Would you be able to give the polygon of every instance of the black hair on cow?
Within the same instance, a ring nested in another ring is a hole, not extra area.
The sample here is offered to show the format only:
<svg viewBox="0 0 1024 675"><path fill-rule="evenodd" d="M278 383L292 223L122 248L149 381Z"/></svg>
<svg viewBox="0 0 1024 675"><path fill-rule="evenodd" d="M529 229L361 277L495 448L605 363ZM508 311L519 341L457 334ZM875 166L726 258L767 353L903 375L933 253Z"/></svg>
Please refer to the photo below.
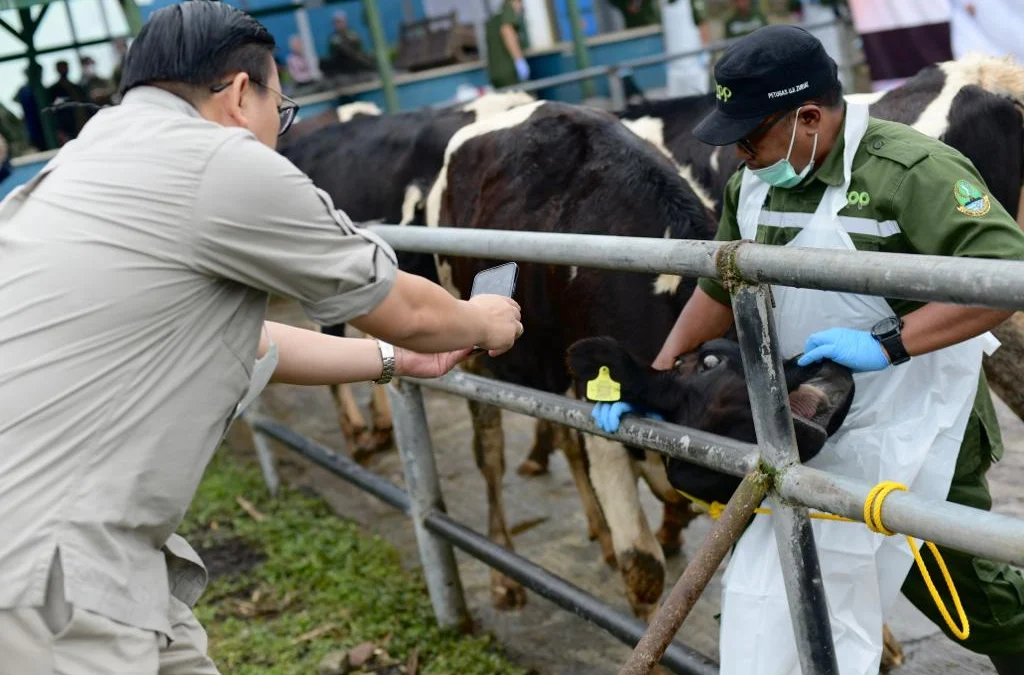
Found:
<svg viewBox="0 0 1024 675"><path fill-rule="evenodd" d="M255 81L265 83L271 74L275 41L266 28L248 14L225 3L209 0L191 0L160 9L152 14L126 54L120 88L122 95L136 86L153 84L167 88L195 103L208 89L234 73L245 72Z"/></svg>

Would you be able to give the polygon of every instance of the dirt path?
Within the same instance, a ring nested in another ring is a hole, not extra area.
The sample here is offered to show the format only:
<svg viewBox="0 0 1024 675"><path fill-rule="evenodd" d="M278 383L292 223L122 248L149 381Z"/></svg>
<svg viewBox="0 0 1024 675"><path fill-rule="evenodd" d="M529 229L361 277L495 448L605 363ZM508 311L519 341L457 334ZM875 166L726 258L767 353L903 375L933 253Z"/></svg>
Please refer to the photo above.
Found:
<svg viewBox="0 0 1024 675"><path fill-rule="evenodd" d="M517 551L627 613L620 576L601 562L598 544L587 540L585 519L565 460L560 454L553 456L549 475L525 479L514 472L526 455L533 433L533 419L505 412L506 466L504 485L507 513ZM472 613L480 627L495 634L514 658L543 675L613 675L629 653L627 648L600 630L531 593L525 610L499 613L491 608L488 569L481 563L459 554L460 572ZM470 423L464 400L445 394L427 392L426 407L448 512L478 531L486 532L486 507L483 481L472 460ZM285 451L279 454L287 478L309 485L325 496L339 514L354 520L391 541L401 551L407 565L418 565L414 536L407 520L384 504ZM901 675L918 675L953 672L969 675L994 672L987 660L953 644L901 597L891 627L906 649L907 663L897 671ZM345 451L327 388L304 388L273 384L263 396L264 411L301 433L340 452ZM989 473L996 511L1024 518L1024 424L996 400L1007 448L1005 459ZM681 631L679 640L712 657L718 659L716 614L719 610L721 569ZM693 554L707 532L709 521L701 517L687 529L683 557L670 560L669 579L677 579L687 556ZM372 469L401 485L402 477L398 456L392 452L374 458ZM651 523L658 525L661 505L643 486L643 503ZM274 305L275 318L292 322L302 321L293 306ZM364 399L369 389L362 386L360 393Z"/></svg>

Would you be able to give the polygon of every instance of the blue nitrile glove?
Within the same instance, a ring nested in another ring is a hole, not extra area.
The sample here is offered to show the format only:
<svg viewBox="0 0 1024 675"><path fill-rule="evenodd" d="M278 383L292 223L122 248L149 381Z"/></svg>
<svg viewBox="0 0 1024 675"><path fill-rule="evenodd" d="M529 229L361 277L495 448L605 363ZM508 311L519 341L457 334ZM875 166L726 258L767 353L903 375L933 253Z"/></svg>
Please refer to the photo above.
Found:
<svg viewBox="0 0 1024 675"><path fill-rule="evenodd" d="M525 58L515 59L515 67L519 81L525 81L529 79L530 73L530 68Z"/></svg>
<svg viewBox="0 0 1024 675"><path fill-rule="evenodd" d="M829 359L850 369L854 372L876 371L886 369L890 363L881 345L869 332L844 328L833 328L812 334L806 339L805 352L798 360L798 365L805 366L824 359Z"/></svg>
<svg viewBox="0 0 1024 675"><path fill-rule="evenodd" d="M592 416L598 427L607 433L615 433L619 428L622 416L635 411L635 408L630 404L623 401L612 403L607 403L603 402L595 404L592 412ZM646 417L660 420L664 420L659 414L647 411L640 411Z"/></svg>

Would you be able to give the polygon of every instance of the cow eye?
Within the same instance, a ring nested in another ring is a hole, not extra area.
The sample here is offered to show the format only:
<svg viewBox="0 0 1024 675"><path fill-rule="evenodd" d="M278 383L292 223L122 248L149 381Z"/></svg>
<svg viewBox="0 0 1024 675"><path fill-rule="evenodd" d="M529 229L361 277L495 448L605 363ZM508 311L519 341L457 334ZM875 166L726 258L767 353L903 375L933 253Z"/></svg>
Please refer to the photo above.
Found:
<svg viewBox="0 0 1024 675"><path fill-rule="evenodd" d="M702 361L702 365L704 369L712 369L716 367L720 364L720 359L717 355L709 354L704 357Z"/></svg>

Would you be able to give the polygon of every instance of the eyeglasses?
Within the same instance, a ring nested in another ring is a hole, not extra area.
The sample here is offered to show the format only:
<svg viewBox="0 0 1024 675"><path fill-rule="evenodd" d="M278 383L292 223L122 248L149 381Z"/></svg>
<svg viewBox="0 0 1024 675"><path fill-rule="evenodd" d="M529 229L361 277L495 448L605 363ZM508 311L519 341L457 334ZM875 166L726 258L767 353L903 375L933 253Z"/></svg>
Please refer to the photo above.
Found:
<svg viewBox="0 0 1024 675"><path fill-rule="evenodd" d="M759 143L770 130L783 119L785 119L789 111L785 111L777 113L773 120L772 118L761 123L752 133L736 142L741 149L752 157L756 157L756 151L755 144Z"/></svg>
<svg viewBox="0 0 1024 675"><path fill-rule="evenodd" d="M250 81L279 96L282 102L277 108L279 119L279 126L278 137L287 132L293 123L300 107L298 103L281 92L274 89L257 79L251 78ZM231 82L210 86L211 92L218 93L230 86Z"/></svg>

